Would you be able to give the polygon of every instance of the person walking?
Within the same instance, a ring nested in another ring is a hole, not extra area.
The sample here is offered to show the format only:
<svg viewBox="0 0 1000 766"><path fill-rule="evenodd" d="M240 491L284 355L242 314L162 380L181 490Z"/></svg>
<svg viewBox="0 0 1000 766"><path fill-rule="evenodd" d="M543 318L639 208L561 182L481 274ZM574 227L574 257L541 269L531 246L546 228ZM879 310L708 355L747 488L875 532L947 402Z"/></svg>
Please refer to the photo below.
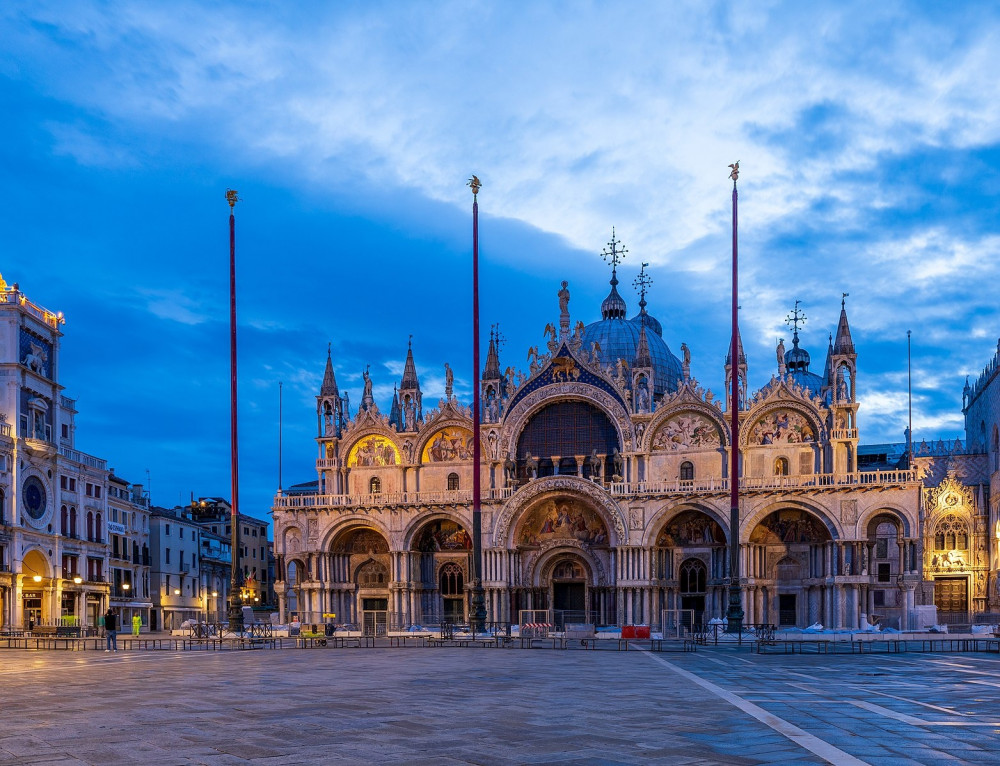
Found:
<svg viewBox="0 0 1000 766"><path fill-rule="evenodd" d="M132 629L133 635L137 637L140 635L140 631L142 622L141 616L139 614L135 614L132 619Z"/></svg>
<svg viewBox="0 0 1000 766"><path fill-rule="evenodd" d="M119 618L117 612L113 607L110 606L104 617L105 624L106 646L105 652L117 651L117 633L119 625Z"/></svg>

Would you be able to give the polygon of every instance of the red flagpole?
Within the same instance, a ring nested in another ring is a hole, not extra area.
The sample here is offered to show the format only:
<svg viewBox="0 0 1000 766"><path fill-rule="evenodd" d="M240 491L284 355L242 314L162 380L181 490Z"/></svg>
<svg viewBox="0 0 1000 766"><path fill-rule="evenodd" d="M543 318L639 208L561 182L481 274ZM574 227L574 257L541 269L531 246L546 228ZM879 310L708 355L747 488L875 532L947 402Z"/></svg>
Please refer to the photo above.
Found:
<svg viewBox="0 0 1000 766"><path fill-rule="evenodd" d="M481 187L478 177L473 176L468 183L474 193L473 214L473 405L473 505L472 514L473 528L472 533L473 547L472 610L471 621L473 630L477 632L484 631L487 613L482 578L482 534L481 511L481 437L479 337L478 239L478 192Z"/></svg>
<svg viewBox="0 0 1000 766"><path fill-rule="evenodd" d="M234 206L239 199L235 190L227 190L226 195L231 208L231 214L229 219L230 237L230 351L231 373L231 564L229 627L232 632L242 632L243 626L240 589L242 581L240 567L239 533L238 464L237 395L237 339L236 304L235 228Z"/></svg>
<svg viewBox="0 0 1000 766"><path fill-rule="evenodd" d="M738 282L738 269L737 204L738 196L736 183L740 165L736 161L730 176L734 182L732 197L732 325L730 410L731 422L731 436L730 497L731 504L730 527L730 572L729 601L727 613L727 632L741 634L744 615L740 582L739 561L740 548L739 541L739 376Z"/></svg>

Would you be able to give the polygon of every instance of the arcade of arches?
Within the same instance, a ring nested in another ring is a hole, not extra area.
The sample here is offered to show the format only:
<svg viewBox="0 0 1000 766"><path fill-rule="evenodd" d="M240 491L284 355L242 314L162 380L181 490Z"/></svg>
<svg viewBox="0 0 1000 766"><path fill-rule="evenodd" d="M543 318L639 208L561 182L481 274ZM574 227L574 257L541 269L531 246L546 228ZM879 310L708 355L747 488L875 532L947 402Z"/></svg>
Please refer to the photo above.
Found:
<svg viewBox="0 0 1000 766"><path fill-rule="evenodd" d="M647 545L619 544L614 521L588 497L565 490L546 494L523 508L511 522L508 547L484 549L484 580L491 619L517 621L525 610L547 610L556 622L591 622L601 625L640 623L659 625L664 610L684 610L697 623L725 615L729 565L728 529L716 509L684 507L663 509L648 522L653 533ZM789 626L819 623L834 627L859 627L863 616L903 619L903 610L912 606L912 589L900 589L899 581L916 566L917 541L905 538L903 521L893 512L875 513L866 524L862 540L842 540L836 527L812 509L777 506L754 522L740 548L746 622ZM334 535L326 553L289 553L280 559L286 585L281 608L305 621L318 622L335 613L337 622L389 629L469 620L471 538L464 524L440 514L417 523L401 537L358 524ZM627 520L638 526L638 515Z"/></svg>

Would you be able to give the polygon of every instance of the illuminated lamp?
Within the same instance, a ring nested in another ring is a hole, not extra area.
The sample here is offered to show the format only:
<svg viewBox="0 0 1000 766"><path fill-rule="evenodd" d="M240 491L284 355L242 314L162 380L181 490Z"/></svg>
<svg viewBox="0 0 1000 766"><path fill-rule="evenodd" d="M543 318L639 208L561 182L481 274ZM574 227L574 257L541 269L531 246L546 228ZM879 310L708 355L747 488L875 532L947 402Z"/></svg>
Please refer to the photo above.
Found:
<svg viewBox="0 0 1000 766"><path fill-rule="evenodd" d="M39 575L34 575L33 578L34 582L38 583L42 581L42 577Z"/></svg>
<svg viewBox="0 0 1000 766"><path fill-rule="evenodd" d="M80 585L83 581L82 577L78 575L73 577L73 582L76 584Z"/></svg>

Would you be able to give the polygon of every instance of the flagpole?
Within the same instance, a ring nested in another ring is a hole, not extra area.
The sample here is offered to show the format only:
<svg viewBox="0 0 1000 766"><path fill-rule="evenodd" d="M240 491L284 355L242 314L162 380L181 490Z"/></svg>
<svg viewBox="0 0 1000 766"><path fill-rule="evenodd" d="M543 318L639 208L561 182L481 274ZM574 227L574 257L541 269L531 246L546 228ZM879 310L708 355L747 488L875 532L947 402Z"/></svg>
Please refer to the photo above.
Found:
<svg viewBox="0 0 1000 766"><path fill-rule="evenodd" d="M474 174L468 183L474 193L473 212L473 402L472 408L473 422L473 508L472 512L473 564L471 607L471 624L474 632L484 632L487 613L482 578L481 468L481 425L480 402L479 321L478 246L478 192L482 186L479 180Z"/></svg>
<svg viewBox="0 0 1000 766"><path fill-rule="evenodd" d="M237 400L237 335L236 310L235 230L234 206L239 199L237 191L230 189L225 193L231 209L229 221L230 237L230 351L231 373L231 566L229 628L230 632L243 632L243 622L241 606L241 587L242 581L240 567L239 529Z"/></svg>
<svg viewBox="0 0 1000 766"><path fill-rule="evenodd" d="M738 289L737 182L739 171L739 161L732 166L730 177L733 181L732 204L732 324L730 412L731 417L730 516L730 570L729 601L727 613L727 632L741 635L744 616L739 568L740 545L739 540L739 368Z"/></svg>

